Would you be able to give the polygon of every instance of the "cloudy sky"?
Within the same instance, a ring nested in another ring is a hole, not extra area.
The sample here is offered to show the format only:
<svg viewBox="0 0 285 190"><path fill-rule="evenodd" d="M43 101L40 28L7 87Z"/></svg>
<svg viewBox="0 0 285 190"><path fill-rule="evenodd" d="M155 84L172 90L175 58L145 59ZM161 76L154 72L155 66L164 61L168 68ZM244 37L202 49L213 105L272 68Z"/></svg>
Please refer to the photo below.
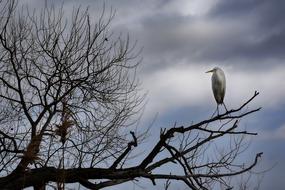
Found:
<svg viewBox="0 0 285 190"><path fill-rule="evenodd" d="M253 102L252 107L262 106L262 110L250 118L246 118L247 127L260 134L252 140L251 150L255 152L264 151L262 162L263 168L269 168L273 165L277 164L273 169L266 173L262 183L262 190L269 189L280 190L284 188L285 152L285 32L285 0L143 0L84 0L78 1L64 0L64 9L68 12L78 5L90 6L91 14L99 14L104 2L107 9L116 8L116 16L112 23L112 30L116 33L128 33L133 41L138 40L138 47L144 47L141 55L143 59L138 71L143 88L148 92L148 102L142 123L146 123L153 118L155 114L159 113L154 124L155 128L171 126L174 122L183 123L200 120L209 117L215 108L215 103L211 91L210 76L204 73L215 66L219 66L225 71L227 80L227 89L225 101L229 108L233 108L239 105L253 94L256 89L261 95ZM22 0L22 3L37 8L44 5L43 0ZM63 1L50 1L58 5Z"/></svg>

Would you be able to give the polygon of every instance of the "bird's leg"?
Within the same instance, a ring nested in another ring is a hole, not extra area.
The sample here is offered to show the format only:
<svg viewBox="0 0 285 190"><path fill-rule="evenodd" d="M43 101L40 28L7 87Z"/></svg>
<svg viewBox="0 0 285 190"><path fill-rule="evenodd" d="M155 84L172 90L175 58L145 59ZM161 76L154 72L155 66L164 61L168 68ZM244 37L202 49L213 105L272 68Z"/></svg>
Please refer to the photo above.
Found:
<svg viewBox="0 0 285 190"><path fill-rule="evenodd" d="M226 111L227 112L228 112L227 108L224 102L222 103Z"/></svg>
<svg viewBox="0 0 285 190"><path fill-rule="evenodd" d="M226 113L230 114L228 115L231 116L231 114L227 112L230 112L228 110L224 102L223 101L223 105L226 111Z"/></svg>
<svg viewBox="0 0 285 190"><path fill-rule="evenodd" d="M217 111L218 107L217 107L213 114L212 114L210 119L212 119Z"/></svg>
<svg viewBox="0 0 285 190"><path fill-rule="evenodd" d="M217 111L218 109L218 105L216 109L214 112L211 116L210 119L212 119ZM205 126L206 129L207 127L209 123L208 122Z"/></svg>
<svg viewBox="0 0 285 190"><path fill-rule="evenodd" d="M219 115L219 105L217 103L217 109L216 107L218 117Z"/></svg>

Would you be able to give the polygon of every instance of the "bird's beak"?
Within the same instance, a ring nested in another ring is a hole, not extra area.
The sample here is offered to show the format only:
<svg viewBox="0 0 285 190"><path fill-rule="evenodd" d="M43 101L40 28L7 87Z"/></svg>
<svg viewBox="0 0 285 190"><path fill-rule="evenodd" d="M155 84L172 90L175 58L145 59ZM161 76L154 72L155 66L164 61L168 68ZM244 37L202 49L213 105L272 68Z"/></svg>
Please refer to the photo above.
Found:
<svg viewBox="0 0 285 190"><path fill-rule="evenodd" d="M213 71L213 69L206 72L207 73L213 72Z"/></svg>

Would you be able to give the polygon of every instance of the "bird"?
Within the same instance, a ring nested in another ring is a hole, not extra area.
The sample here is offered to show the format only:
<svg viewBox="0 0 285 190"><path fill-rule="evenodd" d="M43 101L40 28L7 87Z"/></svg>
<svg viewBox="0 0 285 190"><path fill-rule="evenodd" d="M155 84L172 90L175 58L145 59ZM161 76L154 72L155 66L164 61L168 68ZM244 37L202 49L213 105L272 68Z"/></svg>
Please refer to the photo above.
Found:
<svg viewBox="0 0 285 190"><path fill-rule="evenodd" d="M227 109L224 103L224 99L226 90L226 80L225 75L222 69L218 67L214 67L213 69L206 72L207 73L212 73L212 78L211 76L212 84L212 89L214 96L215 99L217 104L217 107L213 115L217 112L219 116L219 111L218 106L222 104L227 112Z"/></svg>

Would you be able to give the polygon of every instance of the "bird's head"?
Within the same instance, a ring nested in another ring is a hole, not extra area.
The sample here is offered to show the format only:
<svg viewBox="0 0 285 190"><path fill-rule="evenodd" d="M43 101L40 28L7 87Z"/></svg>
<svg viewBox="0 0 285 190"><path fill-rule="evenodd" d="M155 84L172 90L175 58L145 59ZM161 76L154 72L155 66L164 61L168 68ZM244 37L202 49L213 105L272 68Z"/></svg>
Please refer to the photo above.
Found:
<svg viewBox="0 0 285 190"><path fill-rule="evenodd" d="M214 67L213 69L206 72L207 73L214 73L221 68L217 67Z"/></svg>

